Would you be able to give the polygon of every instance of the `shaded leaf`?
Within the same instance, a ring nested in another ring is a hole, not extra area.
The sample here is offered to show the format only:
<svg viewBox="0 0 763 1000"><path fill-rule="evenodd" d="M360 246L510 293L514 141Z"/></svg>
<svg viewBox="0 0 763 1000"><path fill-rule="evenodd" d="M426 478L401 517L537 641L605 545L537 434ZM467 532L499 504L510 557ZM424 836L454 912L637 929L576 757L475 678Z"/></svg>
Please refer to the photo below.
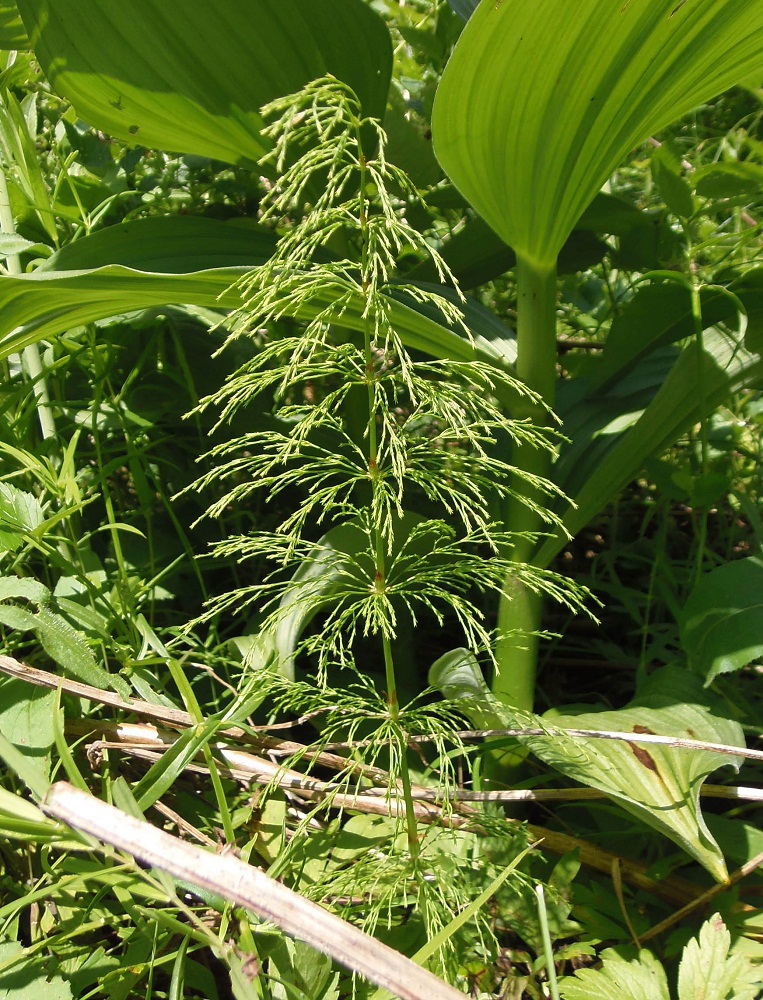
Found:
<svg viewBox="0 0 763 1000"><path fill-rule="evenodd" d="M736 338L719 330L710 329L704 332L700 377L700 355L693 343L682 349L658 383L653 377L659 369L658 358L653 359L655 370L649 378L650 387L641 397L638 382L644 369L634 371L606 397L577 400L565 416L563 431L568 432L567 414L579 423L587 422L586 436L572 432L573 440L569 450L562 453L563 466L556 474L557 483L577 506L568 508L562 519L567 530L573 537L636 476L650 456L662 452L704 414L710 413L739 388L759 384L763 378L763 360L739 346ZM542 544L532 561L544 567L567 543L567 536L557 530ZM704 407L696 388L700 381L703 387ZM627 387L635 382L635 396Z"/></svg>
<svg viewBox="0 0 763 1000"><path fill-rule="evenodd" d="M763 186L763 166L749 161L731 161L711 164L698 168L692 176L695 191L697 195L715 200L736 199L757 199Z"/></svg>
<svg viewBox="0 0 763 1000"><path fill-rule="evenodd" d="M763 656L763 558L755 556L725 564L702 576L689 596L680 618L682 644L694 669L701 673L708 684L720 674L739 670L756 658Z"/></svg>
<svg viewBox="0 0 763 1000"><path fill-rule="evenodd" d="M267 261L275 250L278 236L247 219L239 219L226 222L198 216L160 216L125 222L99 230L86 237L68 244L47 259L37 270L43 273L92 269L111 264L157 273L185 273L223 267L257 266Z"/></svg>
<svg viewBox="0 0 763 1000"><path fill-rule="evenodd" d="M470 18L472 14L478 5L479 0L448 0L449 4L454 11L466 21Z"/></svg>
<svg viewBox="0 0 763 1000"><path fill-rule="evenodd" d="M668 210L680 219L690 218L694 212L694 204L691 188L687 180L682 177L680 164L677 159L664 145L653 151L651 162L651 169L652 177Z"/></svg>
<svg viewBox="0 0 763 1000"><path fill-rule="evenodd" d="M757 0L699 0L676 6L676 0L653 0L649 4L577 0L574 4L551 0L503 0L498 4L483 1L467 23L444 73L435 102L432 125L435 152L452 181L506 243L543 270L552 265L578 218L628 152L664 126L762 67L763 8Z"/></svg>
<svg viewBox="0 0 763 1000"><path fill-rule="evenodd" d="M651 351L693 335L695 330L692 312L691 290L688 281L678 277L665 280L659 272L638 285L633 296L614 317L604 349L601 367L596 379L597 386L603 384L618 376ZM712 288L705 288L700 295L703 325L707 328L722 321L735 322L737 310L729 297Z"/></svg>
<svg viewBox="0 0 763 1000"><path fill-rule="evenodd" d="M35 53L51 83L90 125L127 142L182 153L192 153L254 168L268 147L260 135L260 108L273 99L300 90L306 83L330 73L351 86L360 98L366 115L383 117L391 72L392 46L386 26L370 7L359 0L254 0L245 5L225 0L189 4L183 0L104 0L95 5L87 0L19 0L18 6Z"/></svg>

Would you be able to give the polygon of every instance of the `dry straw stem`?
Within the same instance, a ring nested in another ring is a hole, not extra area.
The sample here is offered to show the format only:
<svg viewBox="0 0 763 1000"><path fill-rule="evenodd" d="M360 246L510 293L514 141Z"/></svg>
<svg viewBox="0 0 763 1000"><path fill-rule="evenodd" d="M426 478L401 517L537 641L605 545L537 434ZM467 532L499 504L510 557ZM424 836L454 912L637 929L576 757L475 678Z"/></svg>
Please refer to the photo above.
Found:
<svg viewBox="0 0 763 1000"><path fill-rule="evenodd" d="M0 672L35 685L64 692L146 718L152 718L178 729L194 727L197 721L186 711L135 699L123 699L117 694L31 667L11 657L0 655ZM238 744L247 744L277 756L300 756L332 769L350 771L377 783L386 783L389 777L384 770L357 762L348 761L346 757L329 752L311 750L302 744L270 736L258 729L221 726L217 732L218 736L234 739ZM278 728L269 726L262 729Z"/></svg>
<svg viewBox="0 0 763 1000"><path fill-rule="evenodd" d="M165 871L174 877L216 894L236 905L242 906L275 925L288 935L303 941L329 956L340 964L404 1000L462 1000L464 995L407 958L333 914L272 879L262 871L230 855L219 855L190 844L126 814L65 782L52 785L41 807L47 815L131 855L143 863Z"/></svg>
<svg viewBox="0 0 763 1000"><path fill-rule="evenodd" d="M678 906L696 898L702 892L694 883L674 875L660 882L651 878L646 865L616 855L586 841L532 824L527 830L532 838L543 842L543 849L562 855L576 850L582 864L605 874L611 874L613 861L619 861L623 878L632 885ZM134 699L125 701L117 695L28 666L10 657L0 655L0 671L39 686L62 690L80 697L162 722L179 730L193 725L194 721L187 712ZM219 729L216 735L234 738L239 744L255 746L273 756L295 755L346 773L352 764L344 757L323 751L313 751L298 743L281 740L258 733L253 735L239 727ZM94 721L89 724L89 732L109 733L121 744L124 736L134 737L139 729L144 752L148 755L152 744L165 744L161 733L152 727ZM440 807L436 809L437 821L457 825L468 822L479 828L479 813L471 808L467 801L454 801L453 805L459 815L444 816ZM357 763L354 772L387 789L391 777L381 769ZM395 800L375 799L375 811L385 807L388 815L395 810ZM346 796L344 807L359 811L356 795ZM260 759L260 767L271 775L276 766L270 761ZM231 776L249 781L254 780L251 771L244 776L243 767L240 775L231 772ZM417 818L424 822L433 820L430 807ZM206 774L207 769L197 765L190 766ZM299 774L279 767L280 773ZM316 779L307 779L302 775L299 780L315 783ZM363 796L372 800L367 788ZM290 793L298 794L299 790L293 786Z"/></svg>

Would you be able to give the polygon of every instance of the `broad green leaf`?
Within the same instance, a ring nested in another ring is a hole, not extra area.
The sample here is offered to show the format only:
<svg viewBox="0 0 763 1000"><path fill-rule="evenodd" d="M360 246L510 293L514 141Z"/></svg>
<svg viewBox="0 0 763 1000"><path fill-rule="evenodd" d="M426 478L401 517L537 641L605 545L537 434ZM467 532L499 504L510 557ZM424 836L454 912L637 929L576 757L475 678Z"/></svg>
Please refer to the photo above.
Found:
<svg viewBox="0 0 763 1000"><path fill-rule="evenodd" d="M15 0L0 0L0 50L16 50L29 48L29 44L24 26Z"/></svg>
<svg viewBox="0 0 763 1000"><path fill-rule="evenodd" d="M687 601L680 618L682 646L692 665L705 679L708 684L720 674L741 669L754 659L763 656L763 558L755 556L724 564L704 575L697 583Z"/></svg>
<svg viewBox="0 0 763 1000"><path fill-rule="evenodd" d="M679 968L678 983L678 1000L756 1000L760 995L759 991L761 975L743 953L730 956L731 936L720 915L716 912L702 927L697 938L693 938L684 948Z"/></svg>
<svg viewBox="0 0 763 1000"><path fill-rule="evenodd" d="M50 749L54 742L53 714L56 706L56 695L54 691L35 687L17 678L2 676L0 680L0 728L7 739L11 742L27 757L28 763L39 771L41 780L47 782L50 778Z"/></svg>
<svg viewBox="0 0 763 1000"><path fill-rule="evenodd" d="M41 645L51 658L61 666L68 675L84 683L98 688L115 690L124 698L129 697L129 688L124 679L98 666L92 652L82 636L55 609L56 605L50 591L41 583L30 578L0 577L0 622L10 628L34 632L38 637ZM27 607L5 602L11 600L22 600L37 607L34 612Z"/></svg>
<svg viewBox="0 0 763 1000"><path fill-rule="evenodd" d="M330 74L350 85L358 94L367 115L383 118L391 72L392 44L384 22L361 0L208 0L190 3L185 0L66 0L19 0L18 6L35 53L51 83L90 125L126 142L181 153L192 153L254 168L268 147L260 135L260 108L273 99L299 90L311 80Z"/></svg>
<svg viewBox="0 0 763 1000"><path fill-rule="evenodd" d="M716 200L735 199L748 200L757 199L763 186L763 167L751 161L728 161L730 162L714 163L698 168L691 177L696 194L700 196Z"/></svg>
<svg viewBox="0 0 763 1000"><path fill-rule="evenodd" d="M125 222L102 229L63 247L44 262L38 269L42 273L85 270L113 264L153 273L186 273L224 267L255 267L267 261L275 250L278 236L246 218L225 222L200 216L158 216Z"/></svg>
<svg viewBox="0 0 763 1000"><path fill-rule="evenodd" d="M652 734L687 738L744 747L741 726L712 712L705 705L706 695L698 678L680 668L663 668L650 676L639 695L622 710L565 714L564 708L546 720L504 706L488 689L473 655L464 650L457 650L435 662L430 671L430 682L450 700L456 703L479 728L539 727L547 730L550 736L526 736L519 739L540 759L575 781L604 792L630 812L677 843L721 882L727 877L723 856L704 822L699 805L699 791L706 777L723 764L740 767L742 757L724 756L701 750L680 750L659 745L566 736L566 729Z"/></svg>
<svg viewBox="0 0 763 1000"><path fill-rule="evenodd" d="M283 676L293 679L295 670L294 657L301 634L312 619L320 610L330 604L337 593L345 591L348 573L352 573L352 556L362 553L367 549L368 541L366 535L358 526L348 523L333 528L319 540L320 551L316 557L305 561L294 574L280 601L278 621L270 641L277 657L276 668ZM267 634L263 634L262 639L267 640Z"/></svg>
<svg viewBox="0 0 763 1000"><path fill-rule="evenodd" d="M0 358L16 352L29 344L53 337L71 328L129 311L163 305L182 304L231 309L241 306L241 299L231 284L245 274L249 268L212 269L190 274L145 274L115 265L86 272L39 272L17 278L0 276L0 310L5 310L0 321ZM423 310L392 298L389 315L404 343L431 356L462 360L480 359L502 367L506 365L504 339L511 333L493 318L486 324L484 312L476 305L471 314L486 326L484 333L474 331L473 340L427 316ZM362 300L359 295L357 302L350 304L341 318L341 325L348 329L363 332ZM319 307L316 299L312 311L301 309L295 317L308 320ZM504 334L496 339L496 326Z"/></svg>
<svg viewBox="0 0 763 1000"><path fill-rule="evenodd" d="M693 335L695 331L689 282L678 275L667 279L663 271L646 276L650 279L639 284L633 296L614 317L604 349L600 370L596 378L596 385L602 385L618 377L638 360L657 348L671 344ZM730 297L713 288L706 288L700 294L703 324L706 329L723 321L734 323L738 309Z"/></svg>
<svg viewBox="0 0 763 1000"><path fill-rule="evenodd" d="M501 0L500 4L484 0L466 25L443 75L434 106L432 129L436 154L454 184L505 242L541 270L549 269L586 206L634 146L700 104L763 68L763 7L758 0L651 0L647 3L617 0Z"/></svg>

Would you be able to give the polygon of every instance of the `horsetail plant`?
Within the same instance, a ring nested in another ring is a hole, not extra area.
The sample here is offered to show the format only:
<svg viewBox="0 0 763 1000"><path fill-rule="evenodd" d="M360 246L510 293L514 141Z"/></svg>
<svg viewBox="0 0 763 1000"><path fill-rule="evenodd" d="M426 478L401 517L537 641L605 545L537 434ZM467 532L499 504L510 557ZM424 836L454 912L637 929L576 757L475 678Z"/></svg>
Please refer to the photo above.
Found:
<svg viewBox="0 0 763 1000"><path fill-rule="evenodd" d="M235 436L212 449L213 469L200 483L225 482L224 495L208 510L213 517L259 492L271 504L301 489L299 505L287 513L273 531L227 538L216 546L216 553L275 564L264 579L215 598L206 613L248 609L259 602L265 613L256 650L268 649L271 670L292 674L294 650L312 656L324 689L336 667L362 670L353 657L356 639L369 638L380 643L386 686L381 706L372 700L365 712L389 747L392 773L399 775L405 807L408 855L415 869L421 850L407 760L408 735L426 716L448 718L449 708L401 706L393 644L403 620L416 624L427 613L441 626L447 614L457 619L469 650L491 659L495 636L481 605L486 594L499 594L508 571L521 575L523 586L581 608L583 593L558 576L507 560L516 539L491 513L510 499L530 505L538 522L559 526L542 502L554 496L554 486L528 473L518 473L492 446L499 434L519 447L553 451L554 434L527 421L507 418L496 398L509 389L542 404L506 371L480 361L422 360L407 351L390 318L390 304L404 297L438 310L448 324L466 329L457 296L446 298L439 288L392 281L397 258L404 249L431 256L442 279L453 279L437 253L405 219L405 202L418 196L408 177L386 159L386 136L378 121L362 116L359 100L347 86L329 76L265 107L266 135L274 144L269 160L279 179L263 202L262 220L281 226L281 239L271 260L238 282L244 306L234 315L229 340L254 339L258 351L201 405L221 407L220 425L242 417L247 407L273 399L271 426ZM362 303L360 329L340 335L334 325L351 304ZM324 614L317 634L300 640L297 634L318 611ZM303 321L296 325L282 318L296 315Z"/></svg>

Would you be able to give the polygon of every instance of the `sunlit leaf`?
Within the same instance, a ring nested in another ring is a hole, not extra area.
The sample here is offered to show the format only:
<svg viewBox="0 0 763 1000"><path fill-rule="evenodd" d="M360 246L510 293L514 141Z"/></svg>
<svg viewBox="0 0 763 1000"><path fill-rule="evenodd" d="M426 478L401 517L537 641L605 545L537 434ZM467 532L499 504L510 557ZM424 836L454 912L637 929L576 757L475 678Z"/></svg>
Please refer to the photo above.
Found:
<svg viewBox="0 0 763 1000"><path fill-rule="evenodd" d="M559 982L560 993L564 1000L670 1000L667 976L660 962L647 949L642 949L634 960L629 960L618 953L617 949L607 949L601 953L602 965L600 969L582 969L577 971L574 977L566 977Z"/></svg>
<svg viewBox="0 0 763 1000"><path fill-rule="evenodd" d="M275 98L294 92L312 80L330 73L354 88L368 115L383 117L391 70L391 40L383 21L361 0L254 0L246 4L224 0L189 3L184 0L111 0L94 4L86 0L20 0L18 5L38 61L55 88L73 104L79 115L92 126L126 142L182 153L193 153L253 167L268 148L260 136L260 107Z"/></svg>
<svg viewBox="0 0 763 1000"><path fill-rule="evenodd" d="M716 912L701 928L698 937L690 940L684 949L679 968L678 983L678 1000L754 1000L759 996L760 974L744 954L729 955L731 944L731 936L720 915Z"/></svg>
<svg viewBox="0 0 763 1000"><path fill-rule="evenodd" d="M32 494L21 490L10 483L0 483L0 549L15 551L23 544L25 536L41 525L43 521L43 513L39 500Z"/></svg>
<svg viewBox="0 0 763 1000"><path fill-rule="evenodd" d="M674 120L763 67L763 7L758 0L693 0L678 6L676 1L566 0L485 0L470 18L448 63L435 102L432 126L436 154L451 179L482 216L515 251L542 268L550 267L585 207L632 148Z"/></svg>
<svg viewBox="0 0 763 1000"><path fill-rule="evenodd" d="M185 217L158 217L131 222L99 231L60 250L34 272L20 276L0 276L0 358L40 340L50 338L75 327L129 311L172 304L231 309L241 306L241 297L233 286L242 275L270 257L276 243L272 235L245 221L224 223L208 219ZM407 346L433 356L461 360L480 359L506 368L515 357L512 331L473 299L462 305L470 333L445 325L437 313L402 294L390 289L390 319ZM362 295L358 294L337 322L357 332L364 330ZM313 303L313 312L303 308L297 318L308 319L329 302L328 296L325 301Z"/></svg>
<svg viewBox="0 0 763 1000"><path fill-rule="evenodd" d="M58 975L50 975L43 957L31 950L25 949L15 941L0 941L0 1000L71 1000L72 994L70 986Z"/></svg>

